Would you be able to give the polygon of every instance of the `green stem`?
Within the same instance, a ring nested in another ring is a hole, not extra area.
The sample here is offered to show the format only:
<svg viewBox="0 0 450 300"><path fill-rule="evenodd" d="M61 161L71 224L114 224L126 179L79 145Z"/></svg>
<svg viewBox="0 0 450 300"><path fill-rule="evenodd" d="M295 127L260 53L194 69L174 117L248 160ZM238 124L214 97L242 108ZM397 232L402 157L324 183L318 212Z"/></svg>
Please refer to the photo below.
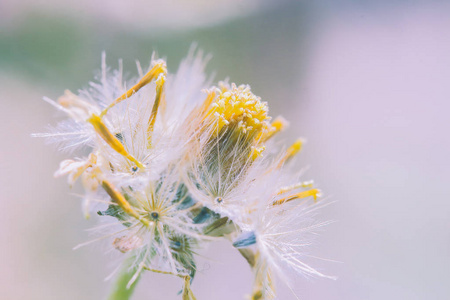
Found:
<svg viewBox="0 0 450 300"><path fill-rule="evenodd" d="M110 300L129 300L133 293L138 281L139 281L140 275L138 277L128 289L127 286L129 282L136 272L137 267L132 267L135 257L130 255L124 262L119 273L116 277L116 280L109 295L107 299Z"/></svg>

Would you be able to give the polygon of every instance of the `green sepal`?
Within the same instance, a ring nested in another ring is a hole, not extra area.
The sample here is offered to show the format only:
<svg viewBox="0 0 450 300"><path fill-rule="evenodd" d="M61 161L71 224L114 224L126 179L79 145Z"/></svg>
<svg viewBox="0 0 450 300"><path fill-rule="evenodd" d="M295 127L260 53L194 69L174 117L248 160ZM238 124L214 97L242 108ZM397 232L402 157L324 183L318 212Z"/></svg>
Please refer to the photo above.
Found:
<svg viewBox="0 0 450 300"><path fill-rule="evenodd" d="M97 211L97 214L100 216L110 216L115 218L119 220L120 221L124 221L128 219L127 216L119 206L117 205L110 204L107 209L108 210L102 211ZM122 224L125 225L123 226L130 227L132 223L126 222Z"/></svg>
<svg viewBox="0 0 450 300"><path fill-rule="evenodd" d="M208 225L204 230L204 234L208 236L219 237L229 234L235 231L236 227L233 222L228 219L228 217L223 217Z"/></svg>
<svg viewBox="0 0 450 300"><path fill-rule="evenodd" d="M180 263L188 271L192 281L196 273L196 264L194 258L194 252L193 250L195 241L184 235L180 235L178 236L172 236L170 239L170 247L172 251L172 255L174 259Z"/></svg>
<svg viewBox="0 0 450 300"><path fill-rule="evenodd" d="M233 245L236 248L245 248L255 244L256 242L256 236L254 232L250 231L246 232L244 232L234 240Z"/></svg>

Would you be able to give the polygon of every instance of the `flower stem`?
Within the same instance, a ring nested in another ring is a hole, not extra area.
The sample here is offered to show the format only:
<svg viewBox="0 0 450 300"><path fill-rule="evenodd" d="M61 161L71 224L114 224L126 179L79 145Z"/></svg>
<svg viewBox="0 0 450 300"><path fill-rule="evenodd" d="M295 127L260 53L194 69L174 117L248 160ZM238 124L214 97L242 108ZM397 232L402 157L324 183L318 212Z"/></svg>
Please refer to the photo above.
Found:
<svg viewBox="0 0 450 300"><path fill-rule="evenodd" d="M140 276L135 280L128 289L127 286L131 279L136 273L136 268L131 267L134 260L134 256L129 256L123 263L118 275L116 276L116 280L112 287L112 289L107 299L110 300L126 300L130 299L139 280Z"/></svg>

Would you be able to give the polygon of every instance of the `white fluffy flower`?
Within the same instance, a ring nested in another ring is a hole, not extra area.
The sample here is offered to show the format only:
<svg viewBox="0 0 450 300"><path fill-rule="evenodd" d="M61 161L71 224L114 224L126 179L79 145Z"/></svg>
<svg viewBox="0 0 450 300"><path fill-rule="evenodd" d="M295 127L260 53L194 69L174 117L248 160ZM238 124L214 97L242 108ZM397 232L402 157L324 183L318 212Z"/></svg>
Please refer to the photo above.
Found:
<svg viewBox="0 0 450 300"><path fill-rule="evenodd" d="M253 299L269 299L274 295L272 291L272 272L279 274L283 280L287 279L286 272L290 270L302 275L327 277L305 263L306 249L311 242L311 234L326 223L315 223L313 214L318 205L307 206L298 199L317 198L320 192L308 183L296 183L283 166L301 150L302 140L298 140L282 152L271 143L273 136L288 125L282 117L271 120L268 114L268 104L252 93L249 85L239 85L222 82L212 87L204 72L206 58L193 48L174 75L168 72L165 61L153 57L145 75L138 63L140 79L124 80L121 63L118 70L109 71L103 55L102 68L98 82L91 82L89 88L76 94L67 91L57 101L45 100L67 115L68 119L61 122L48 133L36 135L46 137L58 144L62 150L76 150L81 148L90 154L84 158L63 160L55 176L67 175L71 186L80 178L85 191L83 208L87 217L91 202L101 203L98 213L103 219L109 218L112 222L101 226L112 230L98 239L111 238L113 248L131 255L133 275L127 280L129 288L144 270L178 276L184 279L183 300L195 300L189 284L196 272L195 253L207 241L219 238L234 239L234 245L248 261L256 275Z"/></svg>

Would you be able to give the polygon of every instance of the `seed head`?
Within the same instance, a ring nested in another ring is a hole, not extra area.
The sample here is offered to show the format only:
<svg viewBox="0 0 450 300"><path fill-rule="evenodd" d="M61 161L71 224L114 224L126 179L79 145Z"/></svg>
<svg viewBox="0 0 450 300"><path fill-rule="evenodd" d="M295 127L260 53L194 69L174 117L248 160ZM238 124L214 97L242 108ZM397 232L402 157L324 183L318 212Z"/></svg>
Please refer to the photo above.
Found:
<svg viewBox="0 0 450 300"><path fill-rule="evenodd" d="M100 218L111 221L96 228L106 234L75 248L106 238L113 248L132 257L134 273L128 283L129 288L144 270L182 277L184 286L182 296L186 300L195 298L189 286L196 273L195 257L198 251L209 242L222 238L230 240L248 262L253 271L255 280L252 299L271 299L275 296L273 276L278 275L287 283L285 272L292 270L302 275L327 277L303 262L307 247L311 242L308 234L325 223L314 223L313 215L320 192L309 182L292 181L293 176L287 167L302 148L303 140L299 139L284 150L278 149L272 142L273 137L288 126L282 116L270 121L268 104L252 93L250 86L219 82L218 87L212 86L204 74L205 60L200 52L192 50L187 59L182 62L177 74L170 74L164 61L153 56L147 72L138 64L139 79L124 81L121 62L117 71L109 71L103 55L101 75L96 82L90 83L90 88L77 94L67 91L56 101L45 98L47 102L66 114L68 118L45 134L37 134L59 144L62 150L83 148L88 157L63 160L55 176L67 175L69 186L74 185L79 177L85 191L83 209L86 218L93 209Z"/></svg>

